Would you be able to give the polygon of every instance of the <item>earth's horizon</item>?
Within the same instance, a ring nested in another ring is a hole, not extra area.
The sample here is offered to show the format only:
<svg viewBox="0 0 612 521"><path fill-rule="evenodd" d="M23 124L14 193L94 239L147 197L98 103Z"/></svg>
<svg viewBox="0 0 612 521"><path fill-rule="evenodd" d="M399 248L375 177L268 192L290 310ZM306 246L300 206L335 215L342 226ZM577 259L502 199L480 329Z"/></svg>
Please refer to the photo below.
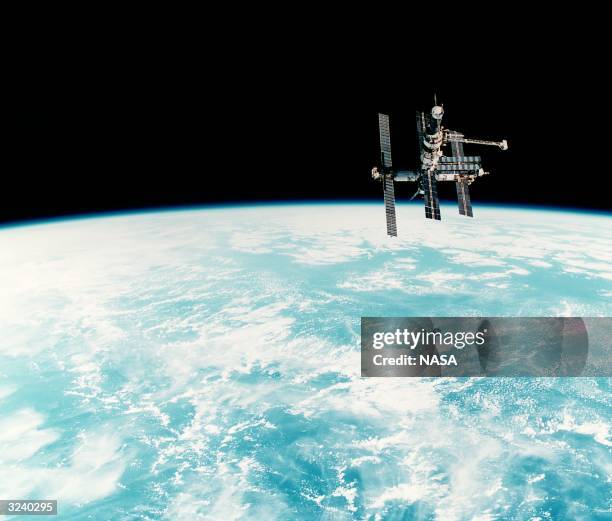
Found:
<svg viewBox="0 0 612 521"><path fill-rule="evenodd" d="M157 214L202 211L292 206L290 207L315 206L370 206L381 207L381 202L374 199L343 199L339 200L327 199L282 199L280 200L268 200L236 201L152 206L145 206L137 208L121 208L95 211L73 212L62 215L50 215L31 218L10 220L0 223L0 230L50 224L78 220L98 219L145 214ZM504 202L478 201L474 210L476 219L478 209L491 209L517 211L533 211L596 216L605 217L612 217L612 211L599 208L589 208L558 205L516 204ZM396 206L423 208L423 201L417 200L410 201L398 197L395 201ZM457 213L457 202L451 199L440 199L439 204L447 212ZM441 221L445 220L444 212Z"/></svg>

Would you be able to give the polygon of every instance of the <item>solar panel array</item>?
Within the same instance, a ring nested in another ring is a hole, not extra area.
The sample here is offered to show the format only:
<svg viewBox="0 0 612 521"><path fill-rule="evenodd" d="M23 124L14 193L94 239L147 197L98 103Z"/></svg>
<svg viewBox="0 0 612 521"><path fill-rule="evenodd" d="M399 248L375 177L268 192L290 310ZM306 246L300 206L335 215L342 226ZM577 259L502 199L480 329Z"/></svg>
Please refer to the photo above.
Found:
<svg viewBox="0 0 612 521"><path fill-rule="evenodd" d="M458 141L452 141L451 139L451 145L452 153L453 157L460 157L464 156L463 143Z"/></svg>
<svg viewBox="0 0 612 521"><path fill-rule="evenodd" d="M481 156L452 156L442 156L438 159L440 163L481 163Z"/></svg>
<svg viewBox="0 0 612 521"><path fill-rule="evenodd" d="M436 169L441 172L464 172L477 171L481 168L479 163L459 163L457 164L438 164Z"/></svg>
<svg viewBox="0 0 612 521"><path fill-rule="evenodd" d="M384 198L386 218L387 232L388 235L397 237L397 232L395 208L394 187L394 181L390 178L385 178L384 183Z"/></svg>
<svg viewBox="0 0 612 521"><path fill-rule="evenodd" d="M459 133L450 133L449 138L452 152L452 156L445 159L440 169L445 171L452 170L458 173L468 171L479 171L481 158L478 156L464 156L463 143L452 138L458 139L464 136ZM457 196L459 213L466 216L473 217L472 209L468 185L466 180L462 179L457 179L456 184Z"/></svg>
<svg viewBox="0 0 612 521"><path fill-rule="evenodd" d="M387 168L391 168L392 164L391 147L390 134L389 115L378 113L379 127L380 147L382 159L383 166Z"/></svg>
<svg viewBox="0 0 612 521"><path fill-rule="evenodd" d="M425 134L427 122L425 113L421 111L417 111L416 116L417 144L419 161L423 150L423 142Z"/></svg>
<svg viewBox="0 0 612 521"><path fill-rule="evenodd" d="M441 220L439 202L437 191L437 184L435 174L431 172L426 172L423 176L423 184L425 208L425 212L426 218L438 220Z"/></svg>
<svg viewBox="0 0 612 521"><path fill-rule="evenodd" d="M473 217L473 213L471 203L469 191L469 187L466 181L461 179L456 182L457 195L458 203L459 213L466 216Z"/></svg>

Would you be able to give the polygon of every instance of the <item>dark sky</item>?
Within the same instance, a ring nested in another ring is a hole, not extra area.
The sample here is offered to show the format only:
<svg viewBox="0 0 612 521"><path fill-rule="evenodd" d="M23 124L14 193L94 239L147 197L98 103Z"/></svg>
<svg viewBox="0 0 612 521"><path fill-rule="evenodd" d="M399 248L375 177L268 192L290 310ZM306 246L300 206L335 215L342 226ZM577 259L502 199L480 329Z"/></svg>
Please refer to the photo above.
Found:
<svg viewBox="0 0 612 521"><path fill-rule="evenodd" d="M484 167L493 173L471 186L473 204L496 202L611 209L611 198L603 186L607 172L600 158L607 146L600 132L603 123L605 72L579 57L571 60L565 52L553 56L547 48L525 54L500 47L463 56L454 62L446 52L439 60L423 60L422 52L381 60L375 44L366 39L360 46L332 52L307 45L286 55L260 45L227 58L217 48L178 54L147 44L129 48L77 53L73 42L62 53L47 52L40 45L16 55L8 143L0 201L0 220L5 221L87 212L169 205L292 199L382 199L381 187L370 180L370 169L378 160L377 111L391 114L394 163L407 169L415 166L414 110L430 109L434 91L445 106L445 125L477 138L508 139L510 150L466 146L466 153L482 155ZM413 185L399 185L397 199L412 195ZM441 189L441 198L454 199L454 188L449 183Z"/></svg>

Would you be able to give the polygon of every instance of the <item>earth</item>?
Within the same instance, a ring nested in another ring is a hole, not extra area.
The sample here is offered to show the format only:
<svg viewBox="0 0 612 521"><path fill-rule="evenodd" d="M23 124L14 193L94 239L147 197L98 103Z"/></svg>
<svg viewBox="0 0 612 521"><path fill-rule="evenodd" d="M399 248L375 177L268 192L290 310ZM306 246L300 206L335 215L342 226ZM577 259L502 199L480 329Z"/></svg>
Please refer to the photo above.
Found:
<svg viewBox="0 0 612 521"><path fill-rule="evenodd" d="M609 316L612 311L612 215L530 208L477 206L474 220L459 216L454 205L442 206L442 222L425 220L421 204L398 205L399 238L386 237L382 203L237 206L111 215L7 227L0 229L0 499L58 499L59 519L81 520L348 520L504 520L611 519L611 401L610 378L361 378L360 373L360 316Z"/></svg>

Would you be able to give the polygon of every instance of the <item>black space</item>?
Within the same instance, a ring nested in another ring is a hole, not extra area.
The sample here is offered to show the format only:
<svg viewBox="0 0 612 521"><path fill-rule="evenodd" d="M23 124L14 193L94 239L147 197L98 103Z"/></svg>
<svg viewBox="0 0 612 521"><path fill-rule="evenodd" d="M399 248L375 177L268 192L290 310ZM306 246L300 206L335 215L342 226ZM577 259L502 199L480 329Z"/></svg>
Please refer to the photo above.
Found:
<svg viewBox="0 0 612 521"><path fill-rule="evenodd" d="M483 166L492 173L470 187L475 209L480 202L549 205L610 210L612 203L604 182L607 173L600 156L606 153L606 141L601 133L606 88L605 71L579 56L572 60L567 52L551 55L549 46L525 55L511 46L465 55L455 64L446 53L440 60L422 60L423 53L403 54L403 58L380 61L375 41L367 40L357 47L347 44L334 53L310 46L286 53L271 53L269 47L244 48L229 59L218 48L181 54L145 43L129 48L80 52L76 42L69 42L62 52L48 51L40 43L15 54L14 93L8 98L11 112L0 202L0 221L10 221L91 212L159 206L271 200L334 199L382 199L381 186L370 179L370 170L378 160L377 111L391 114L394 165L407 168L416 166L414 110L431 108L434 91L445 106L445 126L462 131L469 137L509 140L510 151L466 145L466 153L483 156ZM414 190L412 184L399 185L395 196L408 198ZM442 199L454 199L454 187L448 182L441 189Z"/></svg>

